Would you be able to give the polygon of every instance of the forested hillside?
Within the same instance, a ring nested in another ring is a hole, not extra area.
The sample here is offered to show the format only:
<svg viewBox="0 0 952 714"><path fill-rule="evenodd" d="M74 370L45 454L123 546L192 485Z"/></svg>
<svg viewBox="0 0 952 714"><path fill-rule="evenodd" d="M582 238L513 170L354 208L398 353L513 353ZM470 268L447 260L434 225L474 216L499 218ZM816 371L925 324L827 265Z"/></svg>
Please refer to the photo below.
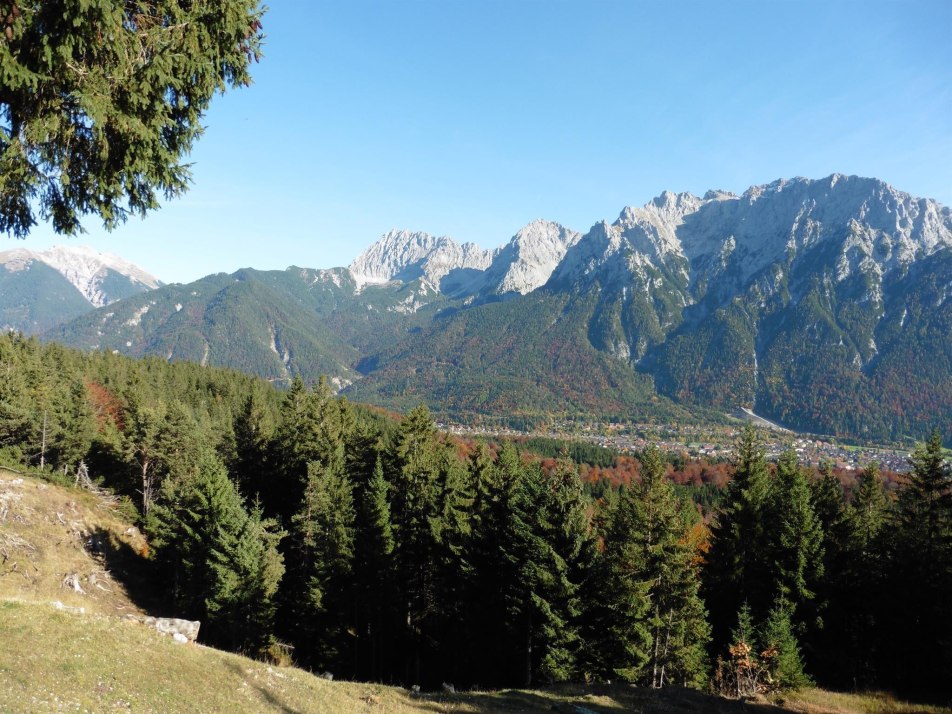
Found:
<svg viewBox="0 0 952 714"><path fill-rule="evenodd" d="M745 431L734 472L716 510L703 509L675 492L660 451L648 448L629 487L586 496L576 463L562 458L547 469L509 444L468 447L436 431L426 408L415 408L398 423L334 396L325 381L310 390L297 380L286 393L234 372L103 354L86 355L12 335L0 339L0 442L2 459L69 476L81 462L125 499L151 539L154 583L176 615L202 620L202 637L211 644L276 658L290 650L296 662L343 677L411 684L496 687L576 680L623 680L649 685L715 686L735 694L808 681L848 687L893 687L928 695L947 689L952 637L944 599L952 584L952 479L937 432L914 453L912 474L890 494L872 464L848 496L831 472L812 478L789 452L776 465L768 464L752 430Z"/></svg>
<svg viewBox="0 0 952 714"><path fill-rule="evenodd" d="M496 252L404 230L387 233L344 269L239 270L136 295L48 330L43 338L78 347L242 369L285 385L298 376L311 386L324 373L332 386L355 400L404 411L422 402L441 418L468 422L485 415L535 419L574 414L656 420L711 420L744 407L794 430L854 439L911 441L937 426L947 435L952 429L952 212L934 201L916 198L875 179L835 174L820 180L798 178L752 187L741 195L712 191L702 197L666 192L641 207L625 207L614 222L600 221L582 236L550 222L533 221ZM49 324L49 301L14 279L11 285L24 294L11 313ZM64 301L64 315L76 312Z"/></svg>

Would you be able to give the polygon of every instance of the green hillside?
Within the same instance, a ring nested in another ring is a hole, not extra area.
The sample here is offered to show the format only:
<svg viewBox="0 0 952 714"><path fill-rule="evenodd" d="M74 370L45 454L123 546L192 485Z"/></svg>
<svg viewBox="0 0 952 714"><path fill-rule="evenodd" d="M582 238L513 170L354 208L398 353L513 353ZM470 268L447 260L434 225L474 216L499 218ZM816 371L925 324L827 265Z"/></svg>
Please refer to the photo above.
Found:
<svg viewBox="0 0 952 714"><path fill-rule="evenodd" d="M53 268L40 261L34 261L22 270L9 270L4 266L0 266L0 329L16 328L30 334L39 334L55 326L73 319L91 310L90 304L76 288Z"/></svg>

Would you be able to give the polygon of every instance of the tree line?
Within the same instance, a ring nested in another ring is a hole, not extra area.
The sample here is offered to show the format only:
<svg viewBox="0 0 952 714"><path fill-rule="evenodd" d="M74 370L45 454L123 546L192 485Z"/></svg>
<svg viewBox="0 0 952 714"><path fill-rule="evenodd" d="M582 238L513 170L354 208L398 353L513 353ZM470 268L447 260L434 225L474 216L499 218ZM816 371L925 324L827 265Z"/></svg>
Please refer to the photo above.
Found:
<svg viewBox="0 0 952 714"><path fill-rule="evenodd" d="M715 686L732 695L809 682L849 688L884 687L932 694L948 689L952 664L952 627L943 607L952 582L952 476L937 432L912 453L912 471L893 493L871 463L849 493L828 467L815 477L789 452L771 465L753 429L744 430L730 480L717 499L690 499L666 476L666 458L654 447L639 455L638 478L622 488L585 489L577 464L563 455L546 466L511 443L468 448L437 430L426 408L417 407L398 421L335 396L325 380L310 388L296 380L285 393L238 372L77 352L10 334L0 339L0 458L67 475L81 461L120 495L151 538L155 588L163 591L169 614L203 620L202 637L209 643L346 677L432 687L448 680L462 687L528 686L568 680L627 681L647 686Z"/></svg>

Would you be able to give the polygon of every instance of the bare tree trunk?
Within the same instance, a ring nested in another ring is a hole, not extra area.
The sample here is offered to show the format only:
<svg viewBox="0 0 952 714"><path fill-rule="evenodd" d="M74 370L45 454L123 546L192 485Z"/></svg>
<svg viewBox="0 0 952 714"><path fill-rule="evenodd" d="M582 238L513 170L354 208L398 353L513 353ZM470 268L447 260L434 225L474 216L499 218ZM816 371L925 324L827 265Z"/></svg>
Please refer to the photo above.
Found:
<svg viewBox="0 0 952 714"><path fill-rule="evenodd" d="M528 612L528 619L526 629L525 665L525 687L529 689L532 685L532 621L533 623L531 603Z"/></svg>
<svg viewBox="0 0 952 714"><path fill-rule="evenodd" d="M652 659L653 663L652 672L652 688L658 688L658 662L659 658L658 654L660 634L656 629L653 633L653 652ZM655 613L655 621L658 622L660 613L658 606L656 606Z"/></svg>
<svg viewBox="0 0 952 714"><path fill-rule="evenodd" d="M670 644L671 634L673 624L674 611L670 610L665 635L665 641L662 653L662 658L666 664ZM664 686L665 670L666 666L663 662L660 672L660 680L658 684L659 688Z"/></svg>
<svg viewBox="0 0 952 714"><path fill-rule="evenodd" d="M45 466L45 456L47 435L48 417L48 412L44 411L42 435L40 467L42 470Z"/></svg>
<svg viewBox="0 0 952 714"><path fill-rule="evenodd" d="M148 516L149 511L153 500L153 494L154 486L152 476L150 469L151 462L147 458L142 461L141 472L143 507L143 516Z"/></svg>

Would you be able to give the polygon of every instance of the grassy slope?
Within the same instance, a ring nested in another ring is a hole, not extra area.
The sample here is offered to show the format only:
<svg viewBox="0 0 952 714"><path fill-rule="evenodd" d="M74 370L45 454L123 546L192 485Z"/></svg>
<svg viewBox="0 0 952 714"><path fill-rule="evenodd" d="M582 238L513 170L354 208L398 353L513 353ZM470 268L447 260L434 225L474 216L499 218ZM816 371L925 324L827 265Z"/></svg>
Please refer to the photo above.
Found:
<svg viewBox="0 0 952 714"><path fill-rule="evenodd" d="M814 691L786 697L782 708L765 703L740 703L685 690L648 691L621 686L566 686L536 690L413 696L404 689L374 684L327 681L295 668L281 668L198 645L181 645L143 625L123 619L120 615L140 611L144 583L137 579L136 565L147 548L144 540L94 494L62 488L0 468L0 712L82 711L189 712L385 712L391 714L415 712L564 712L570 714L636 712L747 712L790 711L845 714L852 713L951 712L947 710L910 707L881 696L859 697ZM64 575L76 573L85 595L62 587ZM94 536L101 553L90 553L87 548Z"/></svg>

